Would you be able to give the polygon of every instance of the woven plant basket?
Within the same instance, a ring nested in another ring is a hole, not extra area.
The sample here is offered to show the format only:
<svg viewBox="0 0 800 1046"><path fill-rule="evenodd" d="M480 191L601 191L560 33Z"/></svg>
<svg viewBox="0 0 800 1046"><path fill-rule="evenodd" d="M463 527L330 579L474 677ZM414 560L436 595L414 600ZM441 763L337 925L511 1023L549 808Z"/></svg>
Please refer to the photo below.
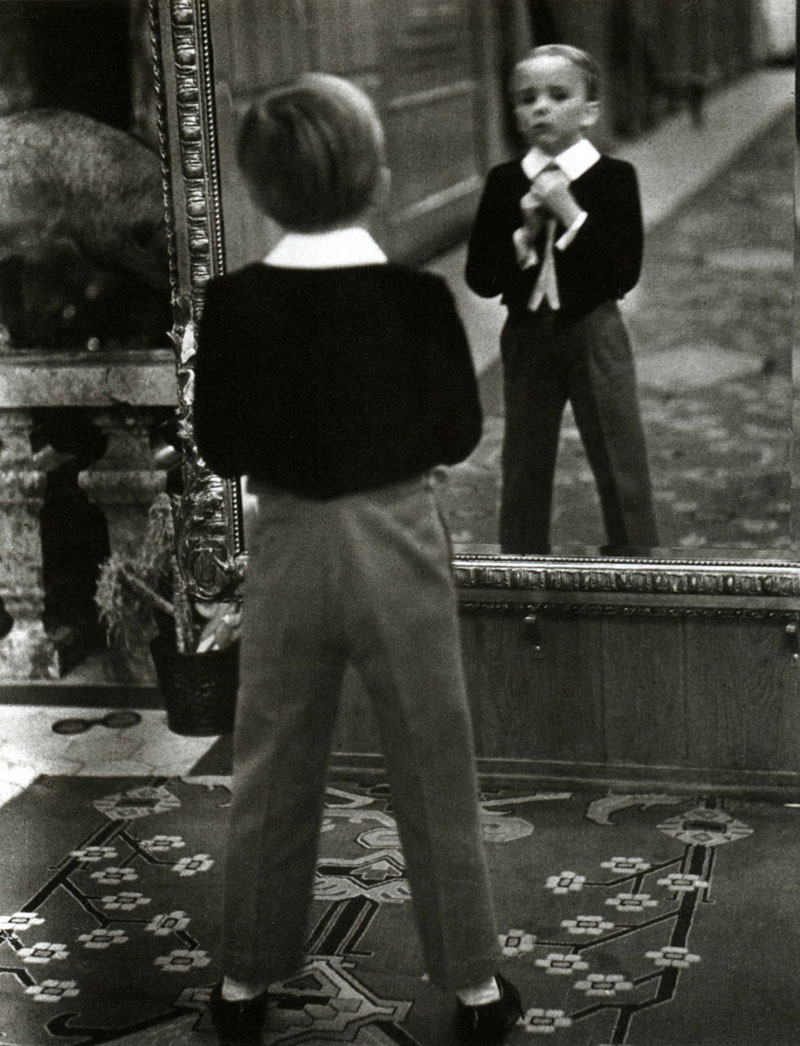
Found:
<svg viewBox="0 0 800 1046"><path fill-rule="evenodd" d="M199 653L182 653L177 650L173 638L159 635L150 642L150 649L170 731L183 736L215 736L233 732L236 696L238 684L238 642L222 650L215 650Z"/></svg>

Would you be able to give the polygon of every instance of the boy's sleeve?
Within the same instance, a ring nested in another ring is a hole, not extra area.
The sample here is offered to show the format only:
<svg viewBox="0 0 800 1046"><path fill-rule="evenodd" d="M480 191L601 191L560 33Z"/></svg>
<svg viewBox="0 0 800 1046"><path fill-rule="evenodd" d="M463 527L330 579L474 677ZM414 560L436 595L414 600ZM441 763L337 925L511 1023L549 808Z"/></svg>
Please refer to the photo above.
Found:
<svg viewBox="0 0 800 1046"><path fill-rule="evenodd" d="M606 186L601 198L589 205L583 200L578 201L588 214L571 241L563 250L564 260L573 271L574 281L595 287L600 282L607 298L620 299L637 284L641 272L644 236L640 197L636 172L632 165L620 162L616 169L614 179Z"/></svg>
<svg viewBox="0 0 800 1046"><path fill-rule="evenodd" d="M225 316L226 312L216 283L212 280L206 287L203 312L198 328L194 375L193 431L198 450L208 466L219 476L233 478L246 471L245 462L241 459L242 425L241 387L237 370L238 355L235 331Z"/></svg>
<svg viewBox="0 0 800 1046"><path fill-rule="evenodd" d="M431 340L429 379L429 394L431 398L429 414L434 423L434 437L438 464L453 465L465 459L477 445L481 437L483 420L476 375L468 340L450 288L444 280L436 279L433 314L436 318Z"/></svg>
<svg viewBox="0 0 800 1046"><path fill-rule="evenodd" d="M496 168L489 173L478 207L468 243L465 276L467 284L477 295L484 297L493 297L503 293L519 273L520 267L514 242L514 231L520 226L521 220L518 200L509 201L502 169Z"/></svg>

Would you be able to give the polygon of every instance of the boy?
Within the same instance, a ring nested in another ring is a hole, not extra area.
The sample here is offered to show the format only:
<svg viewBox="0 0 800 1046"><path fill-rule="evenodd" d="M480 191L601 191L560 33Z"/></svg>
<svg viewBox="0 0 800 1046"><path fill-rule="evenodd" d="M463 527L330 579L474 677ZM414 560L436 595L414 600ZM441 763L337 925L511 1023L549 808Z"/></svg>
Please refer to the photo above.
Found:
<svg viewBox="0 0 800 1046"><path fill-rule="evenodd" d="M643 252L643 229L636 176L631 164L600 154L585 136L599 116L599 72L591 56L569 45L553 44L536 48L515 67L512 80L516 120L530 148L525 157L499 165L489 173L468 245L465 280L474 292L485 297L500 296L509 313L501 335L505 406L500 533L501 551L520 554L548 552L552 491L562 413L569 400L597 485L609 544L603 551L634 551L658 544L644 438L640 417L630 343L616 303L638 282Z"/></svg>
<svg viewBox="0 0 800 1046"><path fill-rule="evenodd" d="M381 125L368 98L350 83L323 74L310 74L253 106L243 121L237 158L252 198L286 233L265 260L209 283L198 338L194 416L197 444L208 465L223 477L246 475L258 505L243 596L240 677L234 749L234 779L223 913L223 982L213 990L209 1007L222 1044L258 1044L266 1017L268 985L296 973L303 958L329 752L339 689L347 660L353 661L365 684L378 720L427 971L433 982L457 993L457 1027L465 1042L502 1042L522 1013L517 989L493 972L500 955L479 822L472 736L459 653L457 618L447 543L431 489L430 469L464 459L480 439L481 416L470 352L450 292L441 279L388 262L365 226L387 185Z"/></svg>

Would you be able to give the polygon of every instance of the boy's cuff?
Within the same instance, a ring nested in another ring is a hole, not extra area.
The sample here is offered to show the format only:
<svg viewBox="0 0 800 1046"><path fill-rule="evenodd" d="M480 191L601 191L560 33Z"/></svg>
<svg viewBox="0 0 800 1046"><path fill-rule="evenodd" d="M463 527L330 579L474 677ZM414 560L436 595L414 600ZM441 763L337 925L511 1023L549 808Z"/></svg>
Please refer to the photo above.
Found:
<svg viewBox="0 0 800 1046"><path fill-rule="evenodd" d="M587 212L581 211L569 228L563 233L555 243L555 247L563 252L572 242L588 216Z"/></svg>

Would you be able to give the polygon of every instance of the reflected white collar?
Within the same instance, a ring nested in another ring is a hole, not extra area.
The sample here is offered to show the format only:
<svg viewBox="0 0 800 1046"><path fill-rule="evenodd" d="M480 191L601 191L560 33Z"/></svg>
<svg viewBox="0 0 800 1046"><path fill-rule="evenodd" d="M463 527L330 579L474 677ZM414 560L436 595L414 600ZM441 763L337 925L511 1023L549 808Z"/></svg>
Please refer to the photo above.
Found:
<svg viewBox="0 0 800 1046"><path fill-rule="evenodd" d="M359 225L316 233L287 232L274 248L264 258L265 264L280 267L310 269L346 267L360 265L386 263L387 257L367 230Z"/></svg>
<svg viewBox="0 0 800 1046"><path fill-rule="evenodd" d="M597 162L601 154L589 140L583 138L556 156L551 156L535 146L524 156L521 162L526 176L532 181L548 166L555 164L559 167L571 182L582 176L585 172Z"/></svg>

